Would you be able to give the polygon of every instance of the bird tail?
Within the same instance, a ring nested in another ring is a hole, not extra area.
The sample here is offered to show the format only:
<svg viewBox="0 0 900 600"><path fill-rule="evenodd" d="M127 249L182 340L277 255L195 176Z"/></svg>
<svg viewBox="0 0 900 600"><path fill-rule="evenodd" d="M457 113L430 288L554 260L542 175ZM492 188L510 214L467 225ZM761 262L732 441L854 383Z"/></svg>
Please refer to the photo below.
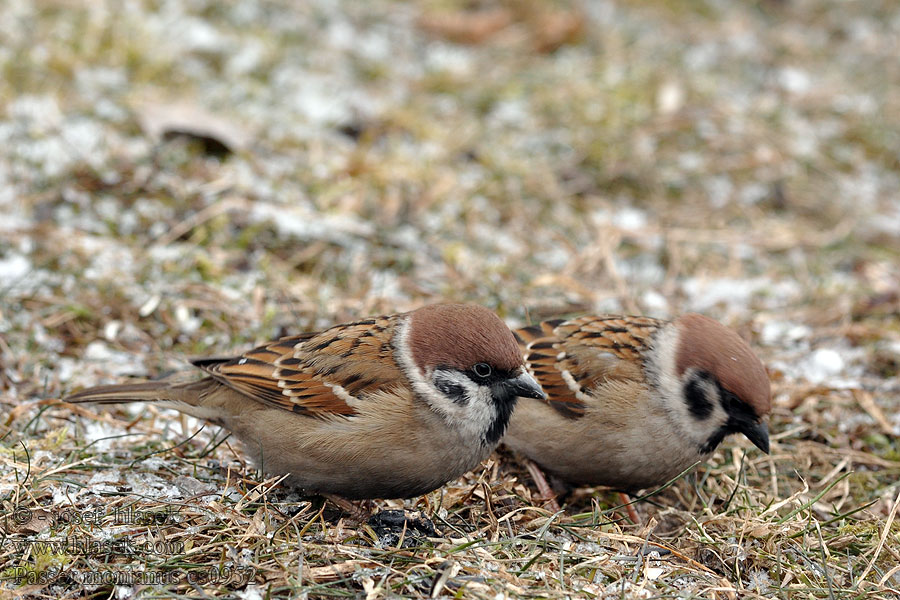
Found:
<svg viewBox="0 0 900 600"><path fill-rule="evenodd" d="M162 381L128 384L103 385L86 389L64 398L63 402L110 404L133 402L152 402L163 408L171 408L202 419L215 417L215 413L208 410L202 404L204 398L214 384L214 380L207 378L198 381L178 384Z"/></svg>
<svg viewBox="0 0 900 600"><path fill-rule="evenodd" d="M72 403L93 402L107 404L141 401L153 402L171 400L171 395L174 388L169 384L161 382L145 382L147 383L105 385L88 388L64 398L64 401Z"/></svg>

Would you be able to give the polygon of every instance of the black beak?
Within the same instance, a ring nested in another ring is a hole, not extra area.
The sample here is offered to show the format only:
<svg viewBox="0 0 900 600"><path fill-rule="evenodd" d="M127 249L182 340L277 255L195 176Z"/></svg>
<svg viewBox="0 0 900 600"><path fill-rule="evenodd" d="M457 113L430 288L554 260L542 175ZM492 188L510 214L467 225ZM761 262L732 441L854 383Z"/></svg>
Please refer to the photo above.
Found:
<svg viewBox="0 0 900 600"><path fill-rule="evenodd" d="M514 397L527 397L541 400L545 400L547 397L538 382L528 373L523 370L519 376L505 380L502 386Z"/></svg>
<svg viewBox="0 0 900 600"><path fill-rule="evenodd" d="M754 445L768 455L770 450L769 435L768 428L765 422L759 421L744 425L740 430Z"/></svg>

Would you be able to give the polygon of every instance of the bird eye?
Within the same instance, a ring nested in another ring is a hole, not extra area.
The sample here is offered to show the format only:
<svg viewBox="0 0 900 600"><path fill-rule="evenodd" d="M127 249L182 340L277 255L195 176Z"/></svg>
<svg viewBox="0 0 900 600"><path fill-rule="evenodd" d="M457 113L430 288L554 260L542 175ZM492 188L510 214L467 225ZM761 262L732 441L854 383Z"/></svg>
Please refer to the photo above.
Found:
<svg viewBox="0 0 900 600"><path fill-rule="evenodd" d="M492 372L491 366L486 363L478 363L474 365L473 370L476 375L481 378L486 378L490 376Z"/></svg>

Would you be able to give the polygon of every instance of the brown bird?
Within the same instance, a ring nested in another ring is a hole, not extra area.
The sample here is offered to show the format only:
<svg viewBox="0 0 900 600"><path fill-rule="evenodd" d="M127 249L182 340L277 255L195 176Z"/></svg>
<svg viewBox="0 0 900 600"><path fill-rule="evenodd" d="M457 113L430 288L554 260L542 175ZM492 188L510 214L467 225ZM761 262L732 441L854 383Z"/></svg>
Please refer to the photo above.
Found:
<svg viewBox="0 0 900 600"><path fill-rule="evenodd" d="M570 484L604 485L627 492L662 485L705 458L731 433L742 433L763 452L769 452L768 430L763 418L771 409L770 384L763 364L738 334L710 318L697 314L686 314L672 321L630 316L589 316L568 320L551 320L515 331L528 368L548 395L547 400L520 400L502 442L552 474ZM538 481L545 495L549 489L545 482Z"/></svg>
<svg viewBox="0 0 900 600"><path fill-rule="evenodd" d="M539 386L524 369L522 356L512 332L491 310L475 305L435 304L404 314L376 317L335 326L323 331L279 339L232 358L210 358L191 361L209 376L193 383L175 384L160 382L102 386L84 390L65 399L70 402L104 402L150 401L220 425L234 432L261 467L275 474L289 474L289 480L305 491L354 499L410 497L425 494L477 466L497 446L518 397L545 398Z"/></svg>

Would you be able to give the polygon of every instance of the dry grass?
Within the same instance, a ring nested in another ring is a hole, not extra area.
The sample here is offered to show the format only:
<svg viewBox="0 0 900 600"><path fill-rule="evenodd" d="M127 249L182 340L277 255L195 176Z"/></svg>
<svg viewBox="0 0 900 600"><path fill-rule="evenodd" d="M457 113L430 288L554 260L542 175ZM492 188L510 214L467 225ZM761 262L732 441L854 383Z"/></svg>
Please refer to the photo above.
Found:
<svg viewBox="0 0 900 600"><path fill-rule="evenodd" d="M0 213L0 510L6 515L0 549L1 594L29 597L191 596L308 597L896 598L900 592L900 384L900 138L900 74L895 67L900 14L891 2L755 2L499 3L479 12L459 2L303 4L273 0L225 3L165 3L13 2L1 14ZM260 341L368 314L405 310L438 298L480 302L516 325L552 315L626 311L664 316L697 309L730 324L751 340L770 368L775 396L772 454L764 457L743 440L729 439L708 463L636 503L642 522L632 523L610 490L578 489L559 515L542 509L525 471L503 449L476 471L420 499L376 502L376 508L418 508L433 517L438 534L383 541L370 527L353 525L321 501L300 498L253 468L223 431L143 405L102 410L58 405L57 398L82 386L184 370L183 356L231 352ZM159 139L164 131L201 130L208 138Z"/></svg>

